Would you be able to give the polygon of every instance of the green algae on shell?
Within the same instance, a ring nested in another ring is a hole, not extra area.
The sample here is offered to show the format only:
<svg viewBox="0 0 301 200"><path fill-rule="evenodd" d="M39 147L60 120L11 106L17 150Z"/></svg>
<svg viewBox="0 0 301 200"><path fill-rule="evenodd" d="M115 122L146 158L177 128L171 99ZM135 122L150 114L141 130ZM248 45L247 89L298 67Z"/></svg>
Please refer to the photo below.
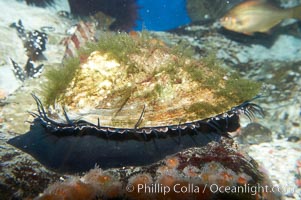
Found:
<svg viewBox="0 0 301 200"><path fill-rule="evenodd" d="M101 125L106 126L129 128L135 127L143 111L143 119L139 127L165 126L208 118L226 112L232 108L257 95L261 84L240 78L236 73L231 73L219 66L219 61L215 59L195 59L185 46L180 45L169 47L159 40L151 38L147 33L131 35L124 33L103 33L100 37L98 43L91 43L81 50L78 57L65 62L65 67L48 72L48 81L44 91L44 99L47 104L63 105L69 113L95 124L98 119ZM62 80L59 84L56 80Z"/></svg>

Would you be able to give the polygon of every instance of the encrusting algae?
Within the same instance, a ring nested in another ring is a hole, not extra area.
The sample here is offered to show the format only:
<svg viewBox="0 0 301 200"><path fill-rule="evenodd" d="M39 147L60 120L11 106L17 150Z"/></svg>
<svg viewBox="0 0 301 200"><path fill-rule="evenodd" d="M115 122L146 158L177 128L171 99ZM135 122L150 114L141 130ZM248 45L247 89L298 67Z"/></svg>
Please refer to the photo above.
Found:
<svg viewBox="0 0 301 200"><path fill-rule="evenodd" d="M205 118L225 112L257 95L261 85L241 78L237 74L228 72L220 66L215 57L211 58L198 59L194 57L192 51L184 45L170 47L146 33L131 35L124 33L103 33L100 37L98 43L90 44L80 50L79 57L67 61L62 68L48 72L48 82L45 87L44 98L47 105L63 105L70 114L78 114L81 118L94 123L99 119L101 125L129 128L133 128L143 112L143 120L139 126L161 126L186 122Z"/></svg>

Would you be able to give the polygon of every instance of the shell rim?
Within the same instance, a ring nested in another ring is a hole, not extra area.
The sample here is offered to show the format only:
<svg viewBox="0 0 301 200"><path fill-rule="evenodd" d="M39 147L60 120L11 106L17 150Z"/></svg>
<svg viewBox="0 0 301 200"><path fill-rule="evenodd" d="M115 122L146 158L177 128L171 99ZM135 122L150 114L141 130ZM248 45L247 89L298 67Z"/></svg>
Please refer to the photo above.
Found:
<svg viewBox="0 0 301 200"><path fill-rule="evenodd" d="M149 126L142 127L136 126L133 128L123 128L108 126L101 126L99 122L96 124L91 123L84 120L70 120L64 108L63 110L65 118L65 123L61 123L56 121L48 116L41 101L36 95L32 93L32 96L37 104L37 108L38 112L28 112L35 118L34 122L37 120L47 129L54 134L59 136L78 135L88 135L91 133L83 133L86 131L84 130L100 132L108 134L118 133L123 134L127 133L142 134L145 136L149 135L154 134L158 136L158 133L178 132L180 135L182 130L183 132L191 130L197 131L203 125L207 125L211 130L216 132L221 135L229 137L228 130L230 121L232 117L238 117L242 114L248 117L250 121L251 121L258 116L260 117L264 117L263 109L258 105L251 102L260 97L259 95L250 100L246 101L239 105L234 107L228 111L209 118L182 123L165 126L159 126L147 127ZM220 127L221 120L225 121L225 127ZM137 123L138 124L141 119L139 119ZM142 118L143 113L142 111L141 116Z"/></svg>

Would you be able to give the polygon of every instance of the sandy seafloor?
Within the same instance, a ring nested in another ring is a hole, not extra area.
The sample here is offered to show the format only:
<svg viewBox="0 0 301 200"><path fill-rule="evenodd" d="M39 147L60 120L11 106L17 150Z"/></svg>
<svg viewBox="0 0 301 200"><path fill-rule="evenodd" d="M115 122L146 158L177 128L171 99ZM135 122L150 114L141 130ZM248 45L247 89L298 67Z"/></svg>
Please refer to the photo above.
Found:
<svg viewBox="0 0 301 200"><path fill-rule="evenodd" d="M273 34L244 42L238 42L217 31L217 25L198 23L200 24L184 27L171 33L159 32L153 33L168 43L175 43L181 40L187 41L198 50L199 55L204 55L209 51L215 50L217 57L221 59L233 70L239 71L241 75L250 79L262 82L264 86L262 93L263 97L255 101L262 106L266 115L264 119L256 119L255 122L261 125L253 124L255 128L259 126L266 128L258 129L242 129L242 138L237 142L242 142L241 147L260 164L272 181L273 185L282 188L282 199L301 199L301 185L297 186L297 163L301 164L301 39L300 26L281 27ZM44 26L50 26L55 28L54 32L49 32L49 41L45 55L48 59L42 62L45 66L45 71L49 67L59 64L62 60L64 48L59 42L66 36L66 30L71 27L72 21L58 16L55 11L31 7L12 1L0 0L0 9L7 11L0 14L0 36L1 40L0 51L0 155L0 191L11 189L15 197L24 197L33 192L42 191L44 186L50 182L54 182L63 177L47 170L30 156L7 144L6 141L18 134L24 133L30 128L26 120L31 120L27 111L32 111L36 109L34 102L30 95L32 91L41 90L40 85L45 81L42 73L40 78L25 81L23 84L15 78L12 72L12 66L9 57L22 65L26 63L26 55L21 41L17 36L15 29L9 28L10 24L21 19L27 30L39 29ZM19 190L18 186L26 189L26 176L23 170L30 170L32 166L44 178L32 184L37 188L27 188L28 191ZM247 125L248 120L242 120L243 127ZM18 180L13 179L17 174Z"/></svg>

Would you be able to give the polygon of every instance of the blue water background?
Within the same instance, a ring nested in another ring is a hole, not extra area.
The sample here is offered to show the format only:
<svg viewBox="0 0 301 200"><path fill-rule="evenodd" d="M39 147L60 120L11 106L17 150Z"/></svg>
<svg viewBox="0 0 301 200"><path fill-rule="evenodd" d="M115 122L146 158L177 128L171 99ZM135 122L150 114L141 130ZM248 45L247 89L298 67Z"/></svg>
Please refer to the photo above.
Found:
<svg viewBox="0 0 301 200"><path fill-rule="evenodd" d="M144 29L148 30L163 31L172 29L182 25L188 24L191 21L187 13L186 8L186 0L138 0L139 10L139 18L137 21L137 25L134 30L140 30Z"/></svg>

